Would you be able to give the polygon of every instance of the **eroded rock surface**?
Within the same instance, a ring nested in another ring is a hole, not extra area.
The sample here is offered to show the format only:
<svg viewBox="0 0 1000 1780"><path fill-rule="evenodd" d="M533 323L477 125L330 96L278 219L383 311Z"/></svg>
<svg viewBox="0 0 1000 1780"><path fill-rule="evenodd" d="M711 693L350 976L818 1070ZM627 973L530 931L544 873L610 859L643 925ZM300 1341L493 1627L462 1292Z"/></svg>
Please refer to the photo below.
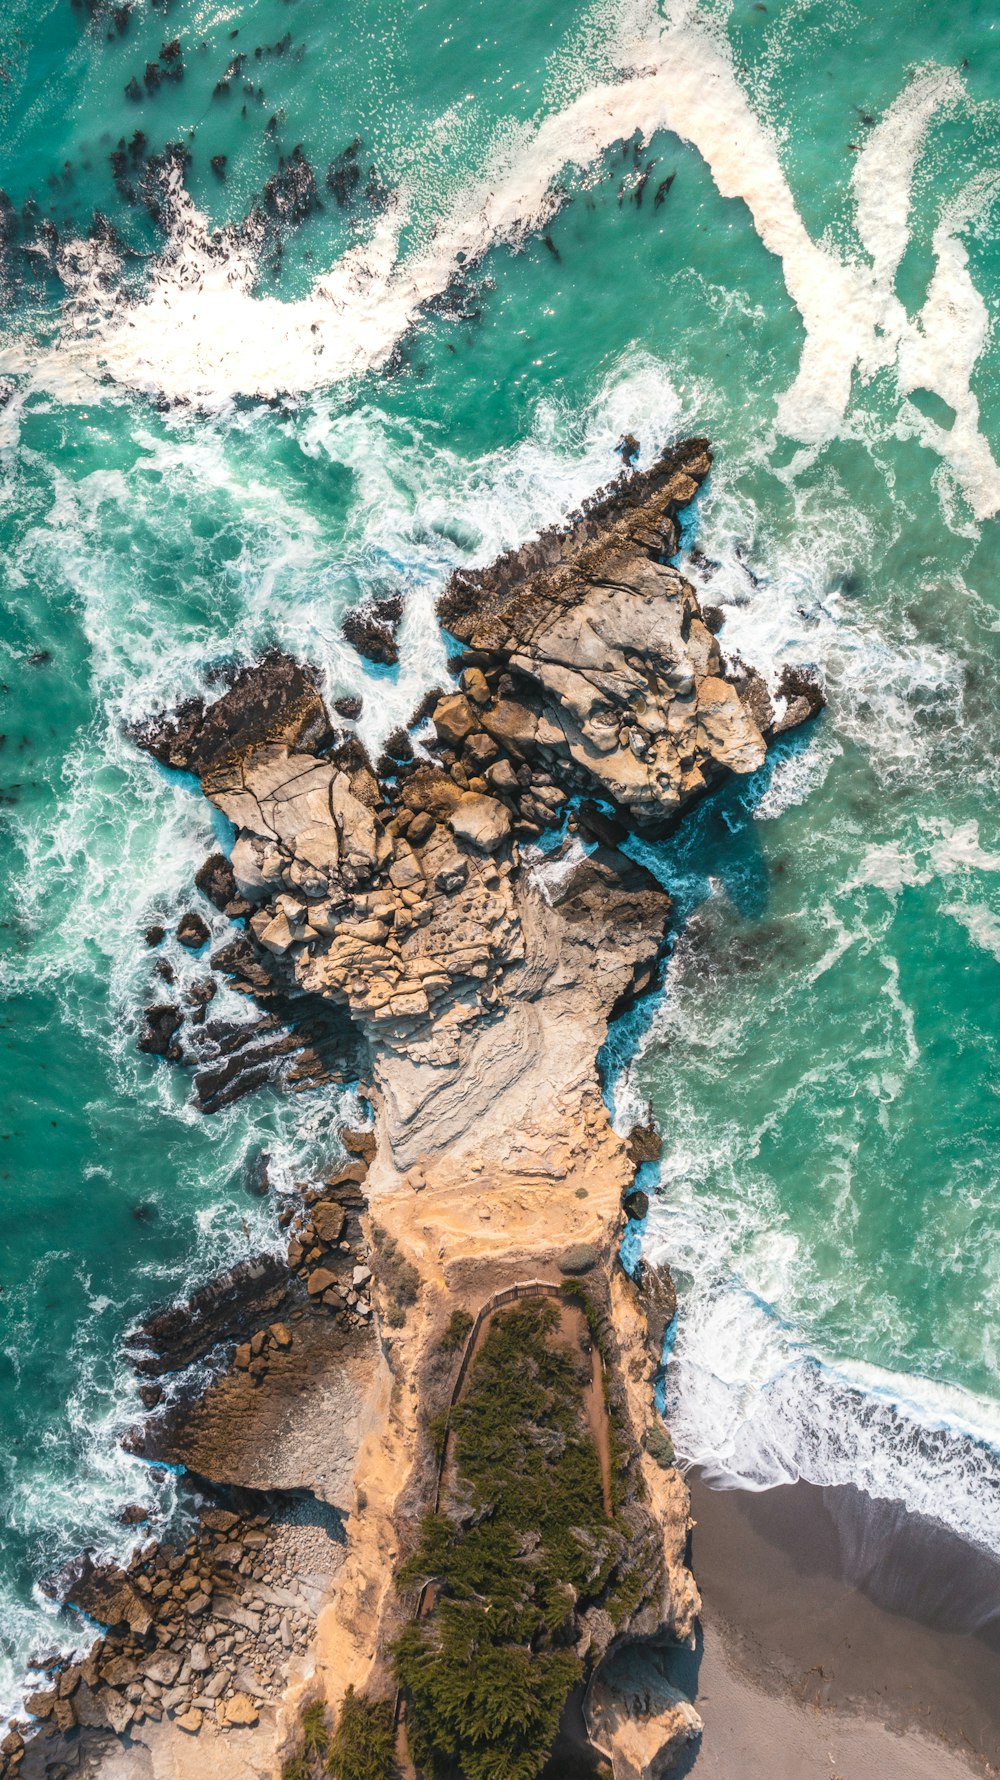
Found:
<svg viewBox="0 0 1000 1780"><path fill-rule="evenodd" d="M634 1644L609 1656L593 1676L585 1704L585 1717L591 1741L611 1762L615 1780L663 1780L702 1731L702 1721L689 1700L666 1679L655 1645Z"/></svg>
<svg viewBox="0 0 1000 1780"><path fill-rule="evenodd" d="M277 653L233 676L216 699L146 723L135 737L166 765L191 773L238 830L230 861L210 860L198 880L212 904L248 925L212 954L212 966L265 1006L258 1079L271 1079L287 1010L325 1010L355 1036L357 1066L371 1073L376 1120L362 1215L365 1249L344 1255L337 1193L314 1192L289 1228L289 1278L260 1282L262 1329L227 1328L235 1363L179 1414L156 1402L143 1447L227 1484L310 1488L351 1509L349 1540L315 1644L316 1682L335 1706L349 1685L391 1688L388 1649L409 1612L392 1579L435 1495L431 1420L447 1409L459 1361L447 1339L456 1310L471 1324L497 1293L531 1282L582 1289L603 1324L623 1501L637 1503L636 1538L647 1541L626 1610L613 1619L596 1606L581 1623L579 1654L592 1664L621 1632L692 1637L699 1596L686 1565L688 1494L652 1408L652 1380L673 1301L669 1275L629 1284L615 1264L623 1201L656 1140L646 1131L629 1146L611 1127L595 1064L610 1020L655 981L671 910L661 886L619 849L630 829L665 835L688 805L726 774L754 772L772 735L813 714L822 697L808 672L788 673L773 697L752 669L726 662L692 588L667 560L678 548L680 518L711 464L705 441L686 441L644 473L625 475L570 522L485 570L456 574L439 603L442 621L462 645L459 686L433 694L373 768L357 741L332 725L314 673ZM591 1699L595 1737L621 1777L654 1779L697 1727L693 1712L633 1669L619 1675L614 1648ZM209 990L198 992L203 1031L218 1048L197 1082L206 1107L255 1079L237 1060L247 1040L204 1018ZM147 1049L170 1056L194 1051L173 1001L150 1010ZM248 1734L236 1674L224 1710L192 1692L178 1703L230 1737ZM372 1320L369 1371L346 1378L347 1357ZM217 1298L199 1309L200 1337L217 1333L228 1312ZM335 1478L322 1472L318 1453L334 1422L340 1443ZM347 1395L323 1395L310 1416L309 1381L338 1378Z"/></svg>

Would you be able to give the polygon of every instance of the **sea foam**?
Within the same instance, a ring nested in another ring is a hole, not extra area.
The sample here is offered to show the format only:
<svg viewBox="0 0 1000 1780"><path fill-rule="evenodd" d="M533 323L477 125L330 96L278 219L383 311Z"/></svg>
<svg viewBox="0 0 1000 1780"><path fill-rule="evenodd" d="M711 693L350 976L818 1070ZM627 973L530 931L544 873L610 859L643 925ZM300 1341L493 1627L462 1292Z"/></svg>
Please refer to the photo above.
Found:
<svg viewBox="0 0 1000 1780"><path fill-rule="evenodd" d="M384 366L426 305L498 243L516 248L545 224L559 204L558 182L568 169L582 173L615 141L668 129L692 144L705 161L720 194L745 201L761 241L781 262L784 281L806 328L798 375L776 401L777 427L790 437L813 445L837 436L851 400L853 380L895 367L899 398L924 387L946 401L957 416L950 430L920 419L923 436L949 467L979 519L1000 511L1000 473L981 429L970 377L986 337L987 310L972 281L960 235L983 196L978 191L943 212L934 236L935 271L921 312L908 317L892 282L907 241L911 181L924 138L934 115L963 101L964 85L955 71L933 68L919 72L874 129L855 166L852 183L863 256L850 257L812 239L796 206L774 134L757 115L735 72L727 40L692 4L680 3L659 20L640 7L615 45L601 32L606 76L547 116L496 131L490 164L454 197L451 207L405 251L400 242L413 208L413 192L401 187L366 239L354 245L296 302L258 294L253 256L234 229L212 230L173 170L167 247L151 266L144 296L133 302L109 271L106 247L76 243L63 259L70 290L57 340L49 352L23 339L0 351L0 370L24 374L66 399L93 400L97 377L136 390L218 409L238 394L267 396L328 387Z"/></svg>

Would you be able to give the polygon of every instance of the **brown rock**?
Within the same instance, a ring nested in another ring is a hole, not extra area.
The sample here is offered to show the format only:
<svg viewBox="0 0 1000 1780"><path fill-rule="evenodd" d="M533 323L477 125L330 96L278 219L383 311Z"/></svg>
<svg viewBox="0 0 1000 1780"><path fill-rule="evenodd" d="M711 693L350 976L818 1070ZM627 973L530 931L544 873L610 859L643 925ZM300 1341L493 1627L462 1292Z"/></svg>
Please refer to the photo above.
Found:
<svg viewBox="0 0 1000 1780"><path fill-rule="evenodd" d="M483 853L493 853L510 837L511 818L506 808L495 799L470 792L464 795L448 820L458 839L464 839Z"/></svg>
<svg viewBox="0 0 1000 1780"><path fill-rule="evenodd" d="M461 676L461 685L468 698L475 704L480 706L488 704L490 700L490 689L483 673L478 667L471 667L464 670Z"/></svg>
<svg viewBox="0 0 1000 1780"><path fill-rule="evenodd" d="M313 1222L318 1238L329 1246L341 1240L346 1221L346 1214L342 1207L331 1201L321 1201L313 1209Z"/></svg>
<svg viewBox="0 0 1000 1780"><path fill-rule="evenodd" d="M222 1703L218 1709L220 1720L226 1725L232 1727L252 1727L259 1722L259 1710L255 1702L246 1693L238 1692Z"/></svg>
<svg viewBox="0 0 1000 1780"><path fill-rule="evenodd" d="M336 1286L338 1276L325 1267L317 1267L310 1274L306 1282L306 1287L310 1296L320 1296L327 1290Z"/></svg>
<svg viewBox="0 0 1000 1780"><path fill-rule="evenodd" d="M180 919L177 929L177 940L188 949L197 950L207 942L210 936L209 930L203 919L194 911L187 911Z"/></svg>
<svg viewBox="0 0 1000 1780"><path fill-rule="evenodd" d="M53 1714L58 1698L57 1688L39 1690L25 1697L25 1709L34 1717L41 1719L47 1719Z"/></svg>
<svg viewBox="0 0 1000 1780"><path fill-rule="evenodd" d="M477 720L468 699L462 692L442 697L438 702L432 714L432 721L439 739L443 743L457 748L477 727Z"/></svg>
<svg viewBox="0 0 1000 1780"><path fill-rule="evenodd" d="M279 1349L286 1350L291 1347L293 1338L290 1331L284 1323L278 1322L271 1325L269 1332L275 1344Z"/></svg>

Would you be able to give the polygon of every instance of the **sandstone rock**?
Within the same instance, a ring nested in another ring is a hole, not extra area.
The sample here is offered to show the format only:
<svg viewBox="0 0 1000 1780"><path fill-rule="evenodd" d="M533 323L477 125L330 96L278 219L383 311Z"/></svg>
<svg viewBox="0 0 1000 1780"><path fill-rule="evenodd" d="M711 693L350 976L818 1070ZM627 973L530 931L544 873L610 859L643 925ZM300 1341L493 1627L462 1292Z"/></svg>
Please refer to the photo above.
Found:
<svg viewBox="0 0 1000 1780"><path fill-rule="evenodd" d="M478 727L469 699L460 693L439 698L432 714L432 720L439 739L447 745L458 746Z"/></svg>
<svg viewBox="0 0 1000 1780"><path fill-rule="evenodd" d="M322 1295L325 1291L336 1286L338 1276L325 1267L317 1267L309 1275L306 1282L307 1292L313 1297Z"/></svg>
<svg viewBox="0 0 1000 1780"><path fill-rule="evenodd" d="M180 1729L190 1734L195 1734L201 1729L204 1715L200 1708L192 1707L175 1718L175 1722Z"/></svg>
<svg viewBox="0 0 1000 1780"><path fill-rule="evenodd" d="M252 1727L259 1722L259 1708L246 1692L237 1692L232 1695L218 1707L220 1722L231 1727Z"/></svg>
<svg viewBox="0 0 1000 1780"><path fill-rule="evenodd" d="M47 1719L53 1714L58 1698L57 1688L37 1690L26 1696L24 1702L26 1711L34 1717L40 1719Z"/></svg>
<svg viewBox="0 0 1000 1780"><path fill-rule="evenodd" d="M611 1762L615 1780L661 1780L702 1732L702 1721L690 1702L665 1679L656 1657L655 1646L625 1645L599 1666L588 1689L584 1709L588 1733L595 1748Z"/></svg>
<svg viewBox="0 0 1000 1780"><path fill-rule="evenodd" d="M329 1201L322 1201L312 1208L313 1224L319 1239L329 1245L339 1242L342 1236L346 1222L346 1213L341 1206Z"/></svg>
<svg viewBox="0 0 1000 1780"><path fill-rule="evenodd" d="M169 1686L174 1683L181 1667L181 1657L172 1652L163 1649L146 1658L141 1665L141 1672L146 1678L163 1686Z"/></svg>
<svg viewBox="0 0 1000 1780"><path fill-rule="evenodd" d="M270 1325L269 1332L276 1346L283 1351L291 1347L293 1338L291 1332L285 1324L279 1322Z"/></svg>
<svg viewBox="0 0 1000 1780"><path fill-rule="evenodd" d="M231 1510L210 1507L201 1509L199 1516L200 1523L210 1531L225 1534L231 1532L239 1523L239 1516Z"/></svg>
<svg viewBox="0 0 1000 1780"><path fill-rule="evenodd" d="M449 821L456 836L467 841L485 853L495 852L509 836L511 825L510 813L495 799L474 793L466 793L452 812Z"/></svg>

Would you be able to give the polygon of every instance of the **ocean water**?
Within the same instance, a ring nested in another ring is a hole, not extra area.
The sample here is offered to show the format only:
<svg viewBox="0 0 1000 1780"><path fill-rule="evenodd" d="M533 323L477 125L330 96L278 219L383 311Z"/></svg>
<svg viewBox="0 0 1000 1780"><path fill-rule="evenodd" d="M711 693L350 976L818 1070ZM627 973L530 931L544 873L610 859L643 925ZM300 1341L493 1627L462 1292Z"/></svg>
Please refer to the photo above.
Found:
<svg viewBox="0 0 1000 1780"><path fill-rule="evenodd" d="M1000 1194L997 1189L1000 806L996 783L1000 404L1000 92L995 11L976 0L737 4L447 3L154 0L4 0L0 275L3 901L0 945L5 1101L0 1159L0 1704L13 1703L28 1654L67 1636L37 1580L83 1544L125 1550L124 1503L168 1513L175 1481L122 1455L114 1438L137 1408L116 1344L131 1319L274 1235L269 1209L244 1191L248 1164L267 1148L279 1191L333 1153L350 1096L261 1094L208 1121L190 1110L186 1076L135 1052L141 1010L155 983L143 929L197 902L192 873L217 836L195 788L140 757L122 734L127 719L196 692L216 665L278 643L323 667L330 693L368 692L362 736L375 746L444 668L433 599L455 564L484 561L564 514L615 471L621 432L636 432L645 456L687 430L711 435L717 463L687 527L703 598L725 609L724 643L772 674L785 659L818 665L830 707L752 780L724 788L648 859L675 894L679 930L662 996L620 1040L619 1119L652 1102L666 1147L643 1243L675 1264L682 1298L664 1385L679 1451L730 1484L855 1480L1000 1551ZM407 601L398 672L367 670L340 636L339 618L361 595L393 589ZM187 168L153 171L168 142L187 150ZM174 949L183 982L200 966Z"/></svg>

